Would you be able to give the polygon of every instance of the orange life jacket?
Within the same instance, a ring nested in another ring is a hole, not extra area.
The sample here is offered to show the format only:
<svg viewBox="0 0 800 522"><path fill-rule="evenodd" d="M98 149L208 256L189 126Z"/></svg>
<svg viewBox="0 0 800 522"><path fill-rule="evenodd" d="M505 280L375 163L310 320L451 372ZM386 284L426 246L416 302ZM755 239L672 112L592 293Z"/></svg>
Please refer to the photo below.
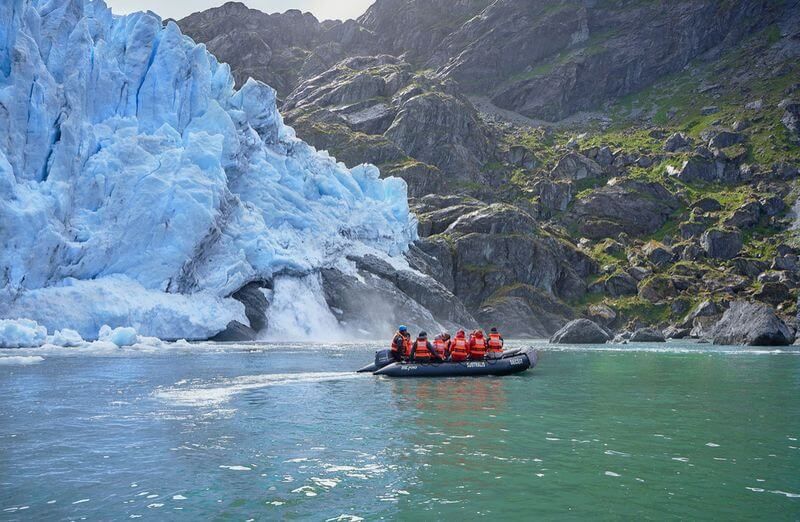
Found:
<svg viewBox="0 0 800 522"><path fill-rule="evenodd" d="M429 359L433 357L427 346L428 342L427 338L418 338L413 345L415 345L414 354L415 359Z"/></svg>
<svg viewBox="0 0 800 522"><path fill-rule="evenodd" d="M503 342L499 333L489 333L488 350L489 353L499 353L503 351Z"/></svg>
<svg viewBox="0 0 800 522"><path fill-rule="evenodd" d="M480 359L484 358L486 351L486 342L485 338L476 336L470 344L470 356L475 359Z"/></svg>
<svg viewBox="0 0 800 522"><path fill-rule="evenodd" d="M409 357L411 349L411 342L409 338L397 332L393 338L391 345L391 352L397 352L397 348L395 342L395 341L399 335L403 342L403 350L401 354L404 357Z"/></svg>
<svg viewBox="0 0 800 522"><path fill-rule="evenodd" d="M434 347L437 354L440 358L445 358L449 343L443 339L438 338L434 340Z"/></svg>
<svg viewBox="0 0 800 522"><path fill-rule="evenodd" d="M451 341L451 358L454 360L464 360L468 357L469 353L469 347L466 338L462 337L457 337Z"/></svg>

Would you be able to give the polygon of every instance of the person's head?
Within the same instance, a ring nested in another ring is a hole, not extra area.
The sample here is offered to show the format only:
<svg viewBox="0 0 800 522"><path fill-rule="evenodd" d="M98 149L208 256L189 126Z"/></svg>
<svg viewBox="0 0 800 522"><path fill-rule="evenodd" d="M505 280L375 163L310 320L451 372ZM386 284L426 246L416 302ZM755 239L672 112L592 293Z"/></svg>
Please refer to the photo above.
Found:
<svg viewBox="0 0 800 522"><path fill-rule="evenodd" d="M407 332L407 328L405 325L401 325L398 327L398 331L402 334L404 334Z"/></svg>
<svg viewBox="0 0 800 522"><path fill-rule="evenodd" d="M484 334L483 334L482 330L479 329L474 332L474 335L477 337L483 337Z"/></svg>
<svg viewBox="0 0 800 522"><path fill-rule="evenodd" d="M463 330L458 330L457 334L456 332L456 337L458 337L462 338L466 336L465 331Z"/></svg>
<svg viewBox="0 0 800 522"><path fill-rule="evenodd" d="M418 337L421 339L427 339L427 333L425 331L421 331Z"/></svg>
<svg viewBox="0 0 800 522"><path fill-rule="evenodd" d="M498 329L496 327L492 327L490 331L490 333L496 334L497 332L498 334Z"/></svg>
<svg viewBox="0 0 800 522"><path fill-rule="evenodd" d="M449 333L445 333L443 334L442 335L442 339L445 340L449 340L451 337Z"/></svg>

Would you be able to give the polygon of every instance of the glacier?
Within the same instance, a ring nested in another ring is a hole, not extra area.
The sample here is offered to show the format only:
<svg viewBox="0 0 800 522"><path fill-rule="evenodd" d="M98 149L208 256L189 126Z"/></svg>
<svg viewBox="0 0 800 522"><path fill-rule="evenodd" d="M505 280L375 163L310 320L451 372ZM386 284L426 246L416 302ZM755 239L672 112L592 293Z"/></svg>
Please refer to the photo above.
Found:
<svg viewBox="0 0 800 522"><path fill-rule="evenodd" d="M317 270L342 264L346 254L371 252L385 257L400 256L416 237L416 222L408 207L406 182L396 178L380 179L378 168L367 164L351 169L298 139L277 111L275 90L251 79L236 91L229 66L218 62L208 51L151 12L115 16L102 0L4 0L0 6L0 311L0 318L34 320L50 331L72 329L85 339L96 339L101 326L131 327L142 335L170 339L206 339L221 331L232 321L248 324L243 305L229 296L250 282L294 277L310 283L292 286L290 291L309 294L318 291Z"/></svg>

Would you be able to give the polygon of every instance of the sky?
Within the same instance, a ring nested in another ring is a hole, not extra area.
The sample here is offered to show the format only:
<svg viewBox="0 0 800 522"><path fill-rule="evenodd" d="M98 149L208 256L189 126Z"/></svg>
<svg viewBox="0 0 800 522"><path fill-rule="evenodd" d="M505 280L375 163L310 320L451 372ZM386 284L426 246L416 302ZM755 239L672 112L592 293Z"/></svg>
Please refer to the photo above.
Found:
<svg viewBox="0 0 800 522"><path fill-rule="evenodd" d="M311 12L320 20L331 19L342 19L355 18L364 13L375 0L240 0L248 6L268 13L283 12L289 9L298 9ZM152 10L164 18L180 19L192 13L225 4L226 0L105 0L115 14L125 14L136 11Z"/></svg>

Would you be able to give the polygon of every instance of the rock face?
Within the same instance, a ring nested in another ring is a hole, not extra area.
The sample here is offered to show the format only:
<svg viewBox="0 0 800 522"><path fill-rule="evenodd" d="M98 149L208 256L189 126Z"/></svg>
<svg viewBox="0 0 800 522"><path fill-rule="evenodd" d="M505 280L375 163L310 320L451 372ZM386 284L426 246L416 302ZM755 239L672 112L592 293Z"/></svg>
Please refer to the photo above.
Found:
<svg viewBox="0 0 800 522"><path fill-rule="evenodd" d="M654 79L680 70L693 58L724 42L736 41L761 22L769 3L761 1L736 2L729 4L689 1L672 2L669 9L660 9L658 4L644 3L637 4L520 2L516 0L499 0L445 39L430 62L441 67L442 73L477 91L490 91L495 104L531 117L552 120L599 105L600 100L623 95L650 84ZM698 24L705 28L701 36L693 32ZM654 54L653 47L663 51Z"/></svg>
<svg viewBox="0 0 800 522"><path fill-rule="evenodd" d="M712 229L705 232L702 237L702 245L707 255L712 258L719 259L731 259L737 256L741 250L743 245L741 232L731 229L727 230L723 229Z"/></svg>
<svg viewBox="0 0 800 522"><path fill-rule="evenodd" d="M776 316L772 308L764 304L739 301L732 303L713 330L713 344L764 346L783 346L793 344L795 336L783 321Z"/></svg>
<svg viewBox="0 0 800 522"><path fill-rule="evenodd" d="M605 186L575 201L569 217L585 236L594 239L599 239L616 236L623 232L632 235L652 233L659 229L679 206L678 200L659 183L625 179L613 179Z"/></svg>
<svg viewBox="0 0 800 522"><path fill-rule="evenodd" d="M550 342L554 344L600 344L608 342L611 338L605 330L589 319L577 319L570 322L552 336Z"/></svg>

